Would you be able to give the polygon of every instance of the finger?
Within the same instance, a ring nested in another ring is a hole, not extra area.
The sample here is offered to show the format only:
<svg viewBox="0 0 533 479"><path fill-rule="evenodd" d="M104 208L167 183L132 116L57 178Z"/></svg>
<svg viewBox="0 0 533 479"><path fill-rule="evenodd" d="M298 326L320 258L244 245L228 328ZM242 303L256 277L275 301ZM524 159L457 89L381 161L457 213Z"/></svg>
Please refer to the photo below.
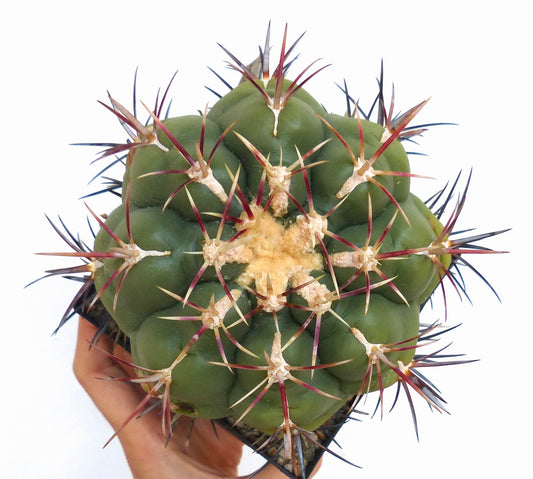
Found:
<svg viewBox="0 0 533 479"><path fill-rule="evenodd" d="M144 397L142 390L136 385L119 380L128 378L127 373L113 357L114 342L104 336L100 339L97 346L91 346L91 342L97 330L95 326L80 317L78 328L78 337L73 367L75 375L82 386L111 425L116 431L120 428L130 412L134 410ZM141 421L132 421L131 425L133 429Z"/></svg>
<svg viewBox="0 0 533 479"><path fill-rule="evenodd" d="M197 419L193 420L183 416L179 418L174 434L183 440L183 450L198 462L204 464L212 469L233 477L237 474L237 469L241 459L242 453L243 443L232 434L213 421L205 419Z"/></svg>
<svg viewBox="0 0 533 479"><path fill-rule="evenodd" d="M277 468L277 467L272 464L268 464L267 466L262 469L259 473L253 476L254 479L285 479L288 477Z"/></svg>

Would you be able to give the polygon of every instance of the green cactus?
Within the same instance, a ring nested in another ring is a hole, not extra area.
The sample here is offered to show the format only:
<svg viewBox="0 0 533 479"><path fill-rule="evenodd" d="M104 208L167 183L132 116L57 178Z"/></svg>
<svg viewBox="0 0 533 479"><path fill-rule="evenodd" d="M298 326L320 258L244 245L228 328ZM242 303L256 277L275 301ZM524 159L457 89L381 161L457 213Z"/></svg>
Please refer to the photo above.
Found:
<svg viewBox="0 0 533 479"><path fill-rule="evenodd" d="M378 390L382 404L383 390L396 383L421 395L435 410L443 409L441 396L415 369L438 363L438 355L419 356L416 349L440 332L420 326L419 311L445 279L461 287L453 271L465 253L495 252L472 244L498 232L461 239L451 236L466 195L462 195L448 221L441 223L442 210L435 210L410 192L409 160L401 141L420 133L420 128L408 126L426 102L393 119L383 104L381 79L378 122L371 121L345 91L350 111L343 115L329 113L301 87L318 72L305 69L294 81L286 78L287 59L295 44L287 48L285 30L279 63L271 76L268 63L268 40L256 68L246 66L232 55L232 66L242 74L242 82L201 115L162 118L163 99L149 114L150 122L143 123L112 97L108 106L130 135L128 143L108 146L100 158L124 154L124 180L110 184L113 192L122 186L122 203L104 219L91 212L100 227L91 250L60 232L76 251L68 254L86 259L85 265L48 272L52 274L83 273L86 281L82 293L94 286L96 293L90 307L102 303L130 344L134 365L148 396L161 398L163 431L170 435L173 417L182 414L200 418L231 418L234 424L244 424L274 438L283 437L284 457L294 477L305 477L295 446L295 437L308 438L347 404L349 414L363 395Z"/></svg>

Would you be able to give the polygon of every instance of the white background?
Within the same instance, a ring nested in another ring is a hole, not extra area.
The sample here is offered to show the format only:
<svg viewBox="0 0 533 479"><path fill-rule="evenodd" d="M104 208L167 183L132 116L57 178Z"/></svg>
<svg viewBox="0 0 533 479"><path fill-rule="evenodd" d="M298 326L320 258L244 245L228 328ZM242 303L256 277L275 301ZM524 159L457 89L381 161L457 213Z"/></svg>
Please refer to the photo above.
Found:
<svg viewBox="0 0 533 479"><path fill-rule="evenodd" d="M164 87L175 69L180 69L172 91L174 115L194 113L216 99L203 86L225 89L207 69L208 65L234 82L237 77L225 69L226 56L215 43L220 42L246 62L255 57L271 18L273 49L279 48L283 27L288 22L290 40L307 30L298 50L302 53L299 68L320 57L333 65L308 84L308 90L331 111L344 113L343 96L334 84L346 78L352 94L368 104L374 96L380 60L384 60L387 87L394 81L398 108L402 111L431 96L418 121L451 121L459 126L437 127L425 135L418 149L429 156L414 158L413 170L440 180L413 180L413 189L424 198L462 170L474 169L473 181L460 227L476 227L481 232L510 227L514 230L485 244L512 253L472 259L499 292L501 304L477 278L468 277L473 305L459 301L449 287L449 324L464 323L452 336L452 350L482 360L478 363L429 372L447 399L451 415L432 413L418 401L421 440L417 444L405 401L389 415L345 426L340 437L345 456L365 468L359 471L329 457L317 477L406 478L422 474L435 479L449 477L526 477L530 469L531 395L531 256L532 98L531 49L533 43L528 2L327 1L233 1L220 2L120 1L65 2L11 1L1 14L0 137L2 234L1 340L0 476L8 478L131 478L117 442L102 450L111 431L77 383L71 371L76 328L73 321L54 337L50 336L77 286L62 279L50 279L24 290L24 285L50 268L66 265L60 259L37 257L34 252L64 249L43 215L61 216L72 229L87 234L84 205L77 199L99 185L86 185L101 165L90 165L96 150L69 144L90 141L122 141L125 137L117 121L95 101L106 99L106 91L129 106L134 70L139 67L139 97L152 105L158 87ZM100 199L89 203L101 213L109 209ZM443 318L440 303L428 320Z"/></svg>

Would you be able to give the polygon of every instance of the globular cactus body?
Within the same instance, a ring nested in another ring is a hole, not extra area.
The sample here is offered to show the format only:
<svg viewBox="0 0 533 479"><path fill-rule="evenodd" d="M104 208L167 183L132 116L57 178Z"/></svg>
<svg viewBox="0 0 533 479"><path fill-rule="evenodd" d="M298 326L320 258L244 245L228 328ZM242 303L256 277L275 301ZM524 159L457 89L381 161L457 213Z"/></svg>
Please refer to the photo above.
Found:
<svg viewBox="0 0 533 479"><path fill-rule="evenodd" d="M95 274L96 289L103 290L101 298L121 329L130 337L135 365L160 370L171 366L170 400L178 412L213 418L243 414L261 391L248 394L266 379L278 383L243 418L248 425L272 433L285 422L277 375L293 374L297 381L287 381L285 392L291 420L304 430L314 430L361 389L369 361L364 347L354 334L352 327L374 344L398 343L418 336L418 313L424 294L439 273L429 256L405 255L389 267L396 291L386 284L371 290L382 279L374 271L351 278L374 265L372 245L388 230L380 249L380 254L432 245L442 228L425 205L409 194L409 177L389 177L396 204L376 185L369 185L362 175L351 192L350 178L358 174L351 155L360 159L360 144L370 158L379 148L385 129L380 125L325 113L306 93L292 96L277 118L259 91L249 82L241 84L211 109L207 117L181 117L163 121L155 131L166 152L158 145L141 146L130 151L126 173L128 194L107 222L109 229L126 244L130 237L143 253L123 281L107 282L126 260L108 258ZM407 156L401 144L393 142L371 168L403 172L408 170ZM116 247L116 239L103 227L96 239L96 251L105 253ZM414 356L414 348L395 355L407 365ZM289 372L288 368L324 365L332 367ZM240 369L229 364L266 368L259 370ZM340 134L348 147L335 137L328 124ZM274 80L264 92L274 96ZM369 214L372 221L372 235L368 237ZM217 146L223 130L232 127ZM198 177L190 172L198 164ZM361 250L369 239L369 252ZM178 149L188 152L189 162ZM313 151L304 163L302 155ZM322 327L315 337L318 321ZM401 209L406 219L396 214Z"/></svg>
<svg viewBox="0 0 533 479"><path fill-rule="evenodd" d="M259 76L232 57L244 80L202 115L161 118L161 108L151 111L149 127L142 124L112 97L110 108L129 132L133 141L109 149L103 156L126 151L121 204L100 222L93 251L76 254L90 259L90 276L100 300L130 342L133 361L147 394L162 399L164 430L171 431L171 413L211 419L232 417L234 421L284 439L286 454L292 457L295 476L299 469L293 446L294 435L310 435L347 403L374 389L380 391L397 382L416 391L438 410L441 405L438 393L413 372L424 360L414 355L424 336L418 319L421 308L448 273L454 258L468 250L462 248L469 240L453 242L450 237L460 206L444 226L426 204L410 192L409 160L400 140L408 135L406 127L426 102L421 103L397 119L372 122L355 107L355 114L337 115L328 112L301 87L314 73L297 82L285 79L285 38L280 63L271 78L264 58Z"/></svg>

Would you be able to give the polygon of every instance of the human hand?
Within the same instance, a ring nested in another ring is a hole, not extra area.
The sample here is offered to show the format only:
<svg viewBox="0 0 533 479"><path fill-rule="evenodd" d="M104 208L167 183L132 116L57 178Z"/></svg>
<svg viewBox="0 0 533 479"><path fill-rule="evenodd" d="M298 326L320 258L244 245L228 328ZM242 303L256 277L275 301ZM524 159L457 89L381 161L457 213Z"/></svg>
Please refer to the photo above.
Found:
<svg viewBox="0 0 533 479"><path fill-rule="evenodd" d="M107 378L127 378L133 375L127 368L112 358L112 355L131 363L131 356L122 348L105 336L100 339L97 348L89 346L96 332L96 327L80 317L78 329L78 337L73 367L77 379L115 431L119 431L118 435L134 479L216 479L236 477L238 465L241 459L243 443L229 432L205 419L195 419L192 434L189 435L191 420L183 416L179 418L170 441L166 444L166 437L162 434L160 417L154 412L146 413L140 420L133 420L124 428L120 429L125 419L139 404L147 394L137 385L130 382L101 380ZM269 465L253 478L260 479L287 479L274 465Z"/></svg>

